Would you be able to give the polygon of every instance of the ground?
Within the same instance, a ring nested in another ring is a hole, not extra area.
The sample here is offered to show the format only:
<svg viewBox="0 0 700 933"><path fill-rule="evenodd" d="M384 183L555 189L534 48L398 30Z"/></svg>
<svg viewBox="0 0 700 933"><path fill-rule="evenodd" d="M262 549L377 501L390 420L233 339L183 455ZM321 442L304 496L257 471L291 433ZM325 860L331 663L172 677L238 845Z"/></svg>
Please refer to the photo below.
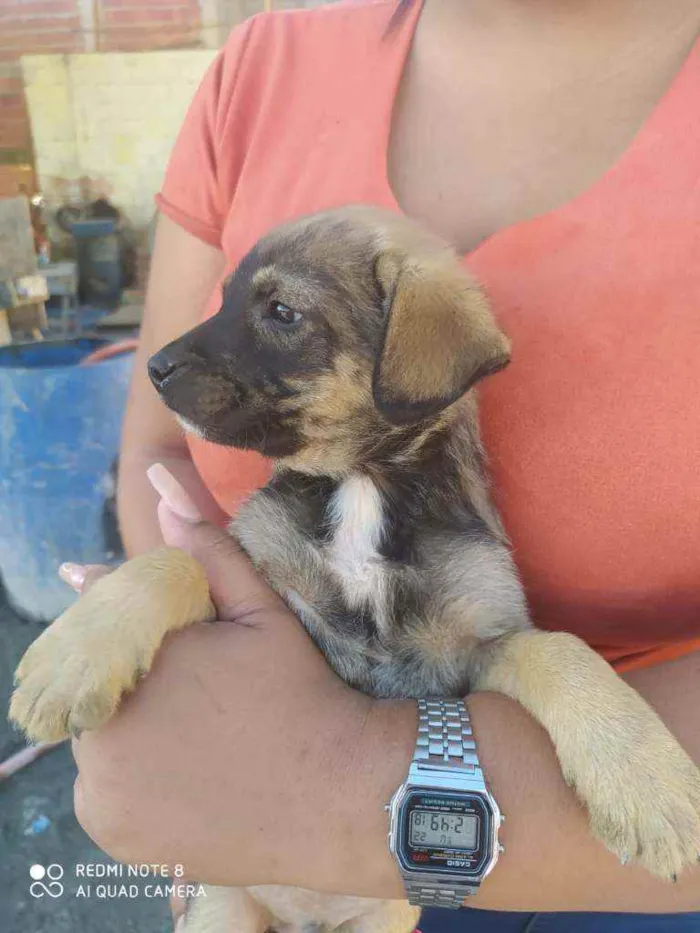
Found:
<svg viewBox="0 0 700 933"><path fill-rule="evenodd" d="M68 747L59 747L0 785L0 932L5 933L164 933L171 930L166 899L158 896L158 879L132 877L76 878L76 866L115 865L92 842L75 821L72 805L72 789L76 770ZM0 592L0 761L23 746L22 739L7 725L6 714L14 667L25 648L41 631L42 625L21 619L8 608ZM63 870L63 893L57 896L32 897L29 869L33 865L59 865ZM77 896L80 884L86 897Z"/></svg>

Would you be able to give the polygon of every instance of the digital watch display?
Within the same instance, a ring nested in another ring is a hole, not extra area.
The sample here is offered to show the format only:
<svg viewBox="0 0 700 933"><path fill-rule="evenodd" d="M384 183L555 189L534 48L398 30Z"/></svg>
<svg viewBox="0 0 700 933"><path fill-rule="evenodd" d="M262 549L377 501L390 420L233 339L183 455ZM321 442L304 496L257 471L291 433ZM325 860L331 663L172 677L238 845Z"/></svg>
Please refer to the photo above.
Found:
<svg viewBox="0 0 700 933"><path fill-rule="evenodd" d="M479 875L490 857L490 846L492 815L481 795L474 794L414 791L404 801L398 835L397 855L406 868L451 873L456 870L461 873Z"/></svg>
<svg viewBox="0 0 700 933"><path fill-rule="evenodd" d="M478 817L473 814L467 814L415 809L411 814L410 820L409 845L415 847L422 845L433 847L439 846L471 850L475 850L478 833Z"/></svg>

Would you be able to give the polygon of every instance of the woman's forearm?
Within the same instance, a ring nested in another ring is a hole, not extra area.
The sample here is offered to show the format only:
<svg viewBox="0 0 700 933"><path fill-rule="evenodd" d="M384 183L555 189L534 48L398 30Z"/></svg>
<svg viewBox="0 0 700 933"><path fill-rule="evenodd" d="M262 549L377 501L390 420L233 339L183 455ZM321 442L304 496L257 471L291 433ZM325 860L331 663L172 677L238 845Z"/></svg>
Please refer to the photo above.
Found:
<svg viewBox="0 0 700 933"><path fill-rule="evenodd" d="M194 553L226 592L222 597L230 606L243 602L244 623L195 627L166 642L152 671L112 723L97 733L85 733L75 748L81 776L76 787L76 809L82 825L103 849L124 862L182 864L189 879L227 887L275 883L378 898L401 898L404 888L387 846L388 817L383 807L406 777L416 738L416 708L411 701L372 701L339 683L289 611L273 602L252 619L247 593L258 579L233 566L224 540L212 545L208 538ZM586 815L563 780L548 738L517 703L493 693L468 698L481 759L490 786L506 818L501 838L507 850L473 902L474 907L538 911L576 910L585 911L676 912L700 910L700 868L683 874L676 885L661 882L632 865L624 867L590 835ZM697 711L700 701L697 655L633 678L693 757L700 759Z"/></svg>
<svg viewBox="0 0 700 933"><path fill-rule="evenodd" d="M260 578L224 530L192 519L193 503L181 519L162 502L158 509L167 543L188 549L205 569L222 622L189 628L163 644L154 667L105 728L83 734L74 747L79 768L75 800L79 821L98 844L115 857L129 863L183 864L188 879L232 887L275 884L380 898L401 898L404 888L387 846L388 817L383 807L407 776L416 738L416 704L411 701L374 700L348 687L334 673L294 615ZM475 907L529 911L683 912L700 909L700 865L683 873L675 885L657 880L635 865L624 867L590 835L587 815L563 780L549 738L518 704L501 695L485 693L468 697L480 758L489 784L506 818L501 838L507 850L472 902ZM628 677L695 760L700 762L700 653Z"/></svg>
<svg viewBox="0 0 700 933"><path fill-rule="evenodd" d="M120 470L117 501L119 526L124 550L128 558L132 558L140 554L156 548L163 544L163 538L158 524L157 509L159 498L146 476L146 471L150 465L145 459L120 464Z"/></svg>
<svg viewBox="0 0 700 933"><path fill-rule="evenodd" d="M568 911L678 912L700 910L700 867L684 874L675 885L657 880L633 865L624 867L593 838L588 829L587 815L562 777L549 738L518 704L497 694L477 694L468 698L480 756L491 788L506 818L501 835L506 851L472 903L474 907L519 911ZM346 831L352 839L344 845L348 863L342 869L355 877L343 884L343 891L352 889L387 897L400 897L401 885L394 865L386 850L387 821L382 806L405 776L415 740L415 713L401 704L379 705L373 714L376 722L365 731L363 760L369 772L364 780L351 780L356 818L347 817ZM700 706L700 654L630 676L628 680L649 700L694 759L700 762L700 729L697 710ZM375 855L373 863L365 856L372 851Z"/></svg>
<svg viewBox="0 0 700 933"><path fill-rule="evenodd" d="M160 400L148 377L147 364L151 355L198 323L223 271L224 259L222 253L194 237L165 216L159 216L151 267L144 316L125 415L120 453L118 493L117 499L120 528L127 555L131 557L163 544L157 520L157 496L146 476L146 471L154 462L163 462L190 491L204 515L214 522L221 522L224 517L205 488L191 460L182 429Z"/></svg>

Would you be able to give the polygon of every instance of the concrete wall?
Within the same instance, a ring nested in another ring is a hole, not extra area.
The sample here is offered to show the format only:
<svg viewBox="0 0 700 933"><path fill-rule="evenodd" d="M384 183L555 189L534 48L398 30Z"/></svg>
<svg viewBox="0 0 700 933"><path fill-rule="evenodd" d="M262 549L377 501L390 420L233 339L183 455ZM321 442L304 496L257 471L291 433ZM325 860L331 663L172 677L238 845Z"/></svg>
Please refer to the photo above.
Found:
<svg viewBox="0 0 700 933"><path fill-rule="evenodd" d="M120 209L137 232L144 268L150 224L155 210L152 198L160 186L167 161L187 107L209 63L217 53L213 50L32 56L21 59L36 154L36 168L40 186L51 208L69 202L79 202L106 195Z"/></svg>
<svg viewBox="0 0 700 933"><path fill-rule="evenodd" d="M0 0L0 197L17 193L18 187L23 184L33 189L33 158L38 148L38 140L33 141L23 88L19 59L22 55L177 49L199 49L218 48L224 42L232 27L263 8L265 0ZM275 0L275 7L310 6L333 0Z"/></svg>
<svg viewBox="0 0 700 933"><path fill-rule="evenodd" d="M0 196L16 194L20 185L34 189L32 135L22 84L20 57L25 54L76 53L107 49L148 49L194 47L202 45L200 0L108 0L0 0Z"/></svg>

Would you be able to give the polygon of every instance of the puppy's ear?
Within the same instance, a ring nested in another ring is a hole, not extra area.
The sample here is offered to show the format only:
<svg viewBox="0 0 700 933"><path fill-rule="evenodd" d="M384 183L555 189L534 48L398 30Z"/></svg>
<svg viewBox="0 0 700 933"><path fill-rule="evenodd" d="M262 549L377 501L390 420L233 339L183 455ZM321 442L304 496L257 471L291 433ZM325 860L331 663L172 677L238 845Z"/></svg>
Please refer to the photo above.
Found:
<svg viewBox="0 0 700 933"><path fill-rule="evenodd" d="M454 261L437 258L419 262L388 251L378 257L375 267L375 273L387 305L387 319L383 341L373 375L373 393L376 407L393 424L410 424L435 414L452 404L479 380L505 367L509 361L509 342L496 325L483 292Z"/></svg>

